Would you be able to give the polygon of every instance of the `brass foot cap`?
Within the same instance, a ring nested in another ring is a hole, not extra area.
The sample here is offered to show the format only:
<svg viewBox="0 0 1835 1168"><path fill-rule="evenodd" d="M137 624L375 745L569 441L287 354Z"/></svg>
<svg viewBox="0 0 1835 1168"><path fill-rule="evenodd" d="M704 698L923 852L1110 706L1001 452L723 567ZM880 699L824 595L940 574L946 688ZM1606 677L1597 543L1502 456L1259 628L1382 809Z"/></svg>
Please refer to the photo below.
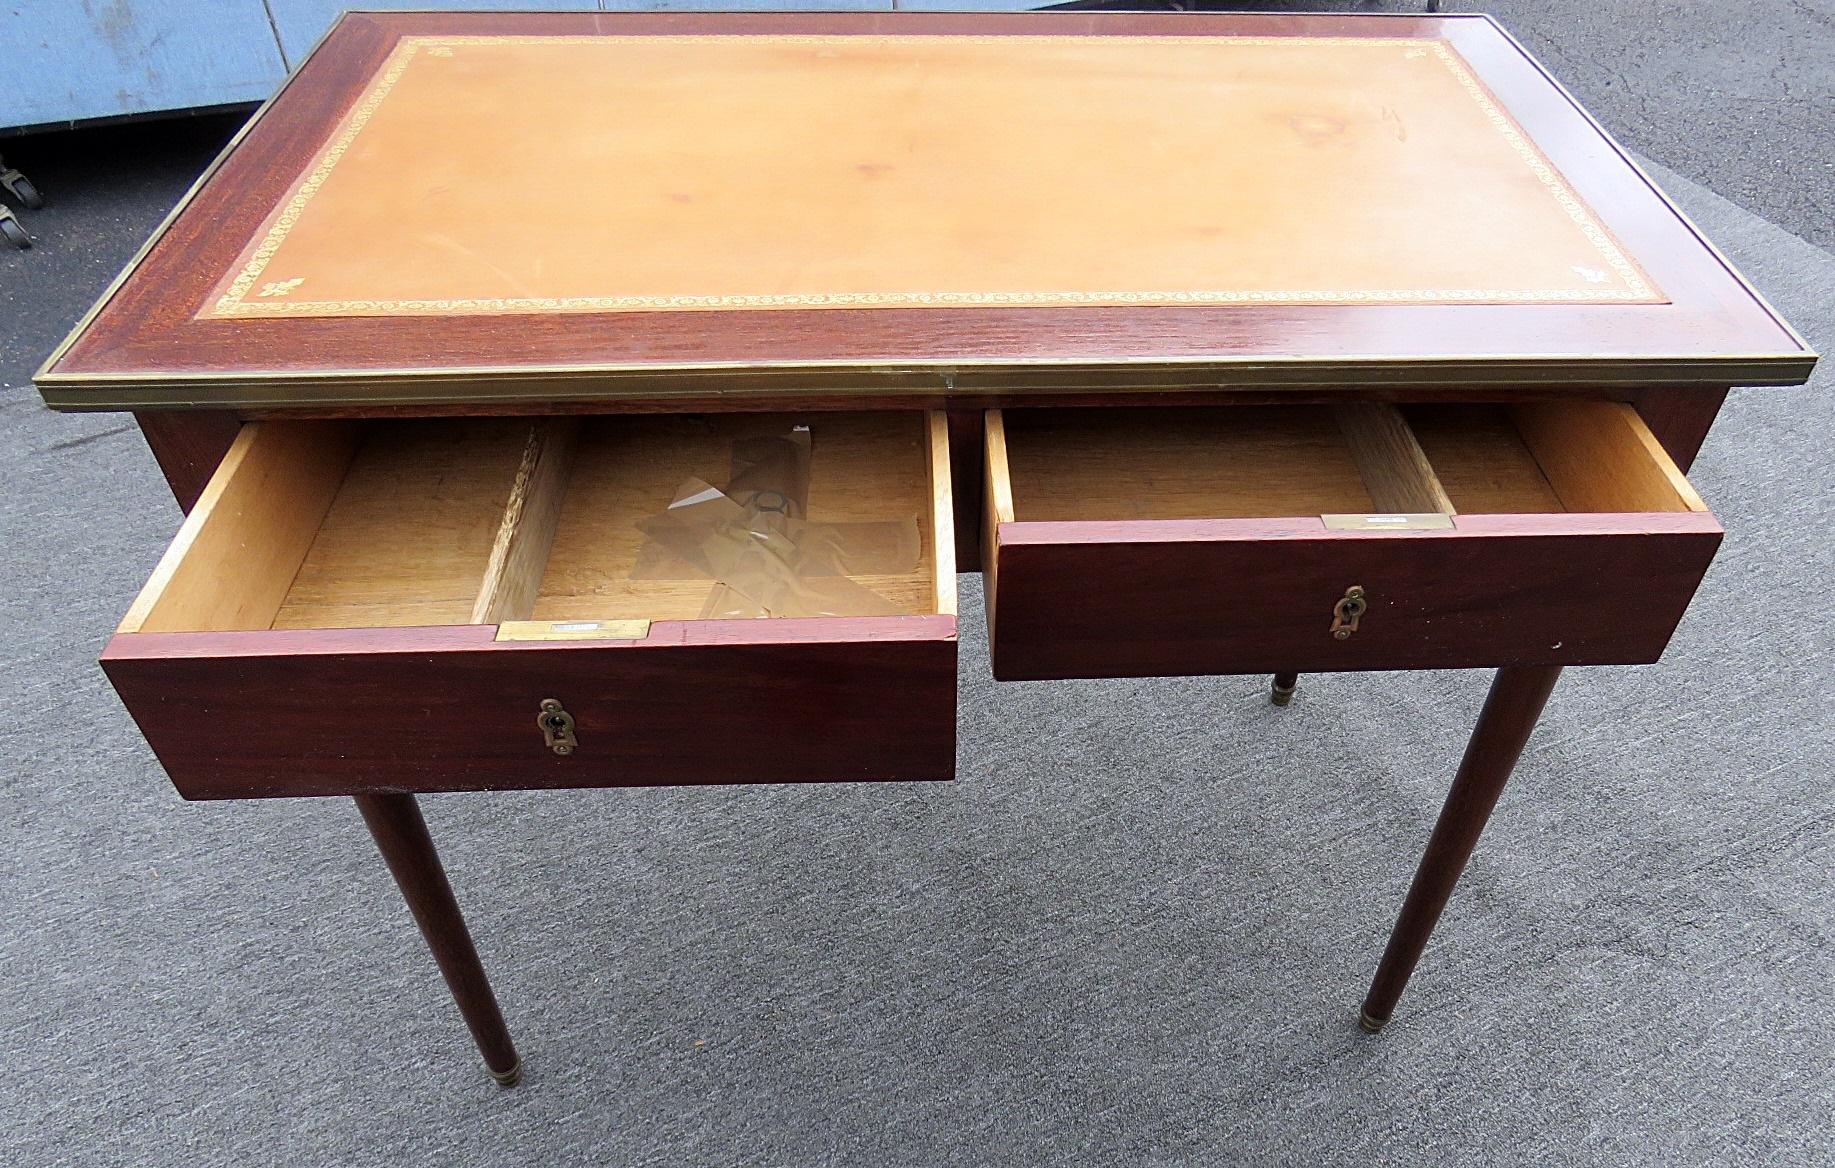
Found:
<svg viewBox="0 0 1835 1168"><path fill-rule="evenodd" d="M512 1087L519 1083L522 1073L522 1063L520 1057L512 1067L504 1071L498 1071L487 1068L491 1078L502 1087Z"/></svg>
<svg viewBox="0 0 1835 1168"><path fill-rule="evenodd" d="M1279 706L1286 706L1291 703L1297 687L1289 687L1271 686L1270 697L1272 704Z"/></svg>
<svg viewBox="0 0 1835 1168"><path fill-rule="evenodd" d="M1378 1019L1373 1017L1366 1011L1360 1009L1359 1022L1361 1029L1368 1033L1375 1034L1380 1033L1387 1023L1387 1018Z"/></svg>

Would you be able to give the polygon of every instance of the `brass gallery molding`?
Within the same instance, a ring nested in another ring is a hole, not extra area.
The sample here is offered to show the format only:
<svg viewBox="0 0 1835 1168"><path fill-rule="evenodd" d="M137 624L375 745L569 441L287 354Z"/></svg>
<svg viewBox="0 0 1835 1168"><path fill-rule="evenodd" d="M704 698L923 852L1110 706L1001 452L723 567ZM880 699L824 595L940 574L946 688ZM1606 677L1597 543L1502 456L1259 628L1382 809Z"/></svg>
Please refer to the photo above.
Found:
<svg viewBox="0 0 1835 1168"><path fill-rule="evenodd" d="M415 60L447 58L470 45L736 42L827 46L933 40L913 35L678 35L654 36L406 36L399 41L365 91L306 170L228 285L197 314L203 319L303 317L847 308L1154 306L1308 304L1654 303L1665 299L1444 39L1406 38L1160 36L1136 38L1174 44L1294 46L1331 42L1394 48L1411 57L1436 57L1542 186L1622 286L1605 286L1602 271L1590 274L1599 283L1566 289L1455 288L1433 289L1169 289L952 291L922 290L780 294L637 295L424 299L292 300L301 278L269 274L272 260L318 192ZM1088 45L1088 36L1024 35L948 39L1010 46L1015 40Z"/></svg>
<svg viewBox="0 0 1835 1168"><path fill-rule="evenodd" d="M235 373L46 374L37 381L47 406L69 412L169 408L247 409L523 405L554 403L664 404L676 399L743 403L790 394L870 405L875 397L921 396L972 401L1003 395L1092 395L1154 391L1267 393L1372 389L1481 392L1499 387L1585 394L1590 387L1785 385L1802 383L1815 363L1814 354L1796 353L1614 358L1512 356L1433 360L1366 356L1285 360L1241 356L1177 360L1024 359L977 362L901 362L891 367L838 362L740 363L670 366L604 366Z"/></svg>

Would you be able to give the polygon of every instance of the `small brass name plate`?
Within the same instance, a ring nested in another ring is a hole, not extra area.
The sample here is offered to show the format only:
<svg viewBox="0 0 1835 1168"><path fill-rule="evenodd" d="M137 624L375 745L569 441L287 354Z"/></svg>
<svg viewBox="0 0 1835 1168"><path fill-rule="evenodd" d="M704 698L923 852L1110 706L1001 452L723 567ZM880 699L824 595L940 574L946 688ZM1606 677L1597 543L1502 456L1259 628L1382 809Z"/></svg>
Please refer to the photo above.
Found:
<svg viewBox="0 0 1835 1168"><path fill-rule="evenodd" d="M1380 531L1385 530L1445 530L1454 528L1453 516L1441 513L1385 514L1328 514L1320 516L1326 528L1336 530Z"/></svg>
<svg viewBox="0 0 1835 1168"><path fill-rule="evenodd" d="M647 619L612 620L505 621L500 623L495 637L496 641L611 640L641 640L647 637L651 621Z"/></svg>

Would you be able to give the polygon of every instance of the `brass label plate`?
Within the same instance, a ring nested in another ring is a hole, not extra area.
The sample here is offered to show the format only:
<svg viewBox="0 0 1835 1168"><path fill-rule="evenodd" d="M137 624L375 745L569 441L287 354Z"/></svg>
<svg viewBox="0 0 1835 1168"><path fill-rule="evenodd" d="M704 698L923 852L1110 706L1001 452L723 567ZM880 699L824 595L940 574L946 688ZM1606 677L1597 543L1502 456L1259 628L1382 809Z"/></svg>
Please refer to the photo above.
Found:
<svg viewBox="0 0 1835 1168"><path fill-rule="evenodd" d="M647 637L651 622L647 619L608 620L506 621L498 625L495 641L610 640L641 640Z"/></svg>
<svg viewBox="0 0 1835 1168"><path fill-rule="evenodd" d="M1333 530L1377 531L1394 530L1449 530L1454 528L1453 516L1440 513L1388 513L1384 514L1328 514L1320 516L1326 528Z"/></svg>

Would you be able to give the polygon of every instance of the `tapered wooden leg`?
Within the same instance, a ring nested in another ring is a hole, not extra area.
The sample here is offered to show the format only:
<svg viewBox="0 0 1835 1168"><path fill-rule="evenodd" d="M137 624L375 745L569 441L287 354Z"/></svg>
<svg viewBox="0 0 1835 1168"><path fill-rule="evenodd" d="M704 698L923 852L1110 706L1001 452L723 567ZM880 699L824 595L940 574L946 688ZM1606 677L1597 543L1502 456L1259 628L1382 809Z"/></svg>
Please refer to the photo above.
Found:
<svg viewBox="0 0 1835 1168"><path fill-rule="evenodd" d="M1560 674L1560 667L1522 667L1499 669L1361 1010L1360 1023L1366 1031L1377 1033L1387 1023Z"/></svg>
<svg viewBox="0 0 1835 1168"><path fill-rule="evenodd" d="M355 795L355 800L432 953L494 1080L504 1086L514 1085L520 1078L521 1064L416 801L412 794Z"/></svg>
<svg viewBox="0 0 1835 1168"><path fill-rule="evenodd" d="M1270 692L1270 699L1273 704L1284 707L1290 703L1296 690L1299 674L1295 673L1278 673L1273 675Z"/></svg>

